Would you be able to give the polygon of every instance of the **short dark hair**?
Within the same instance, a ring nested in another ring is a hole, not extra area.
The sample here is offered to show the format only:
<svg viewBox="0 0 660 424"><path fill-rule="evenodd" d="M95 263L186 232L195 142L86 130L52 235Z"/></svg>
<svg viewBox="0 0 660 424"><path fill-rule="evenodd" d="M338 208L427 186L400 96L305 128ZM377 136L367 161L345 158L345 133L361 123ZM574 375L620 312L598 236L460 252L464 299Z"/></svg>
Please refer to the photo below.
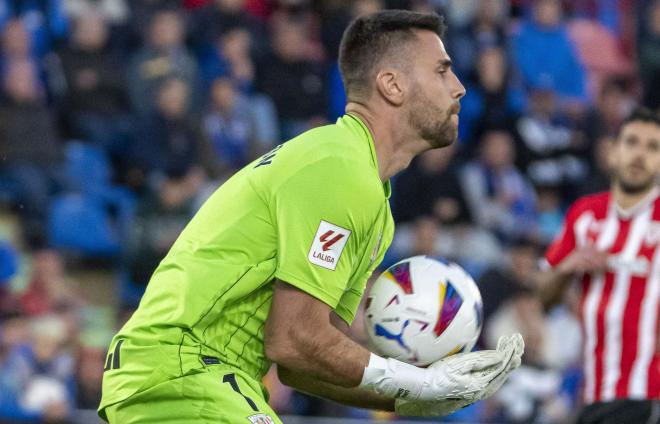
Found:
<svg viewBox="0 0 660 424"><path fill-rule="evenodd" d="M648 123L652 123L660 127L660 114L657 112L647 108L643 107L636 107L632 112L622 123L622 127L629 123L639 121Z"/></svg>
<svg viewBox="0 0 660 424"><path fill-rule="evenodd" d="M427 30L435 33L442 38L446 29L443 17L434 13L428 14L402 10L385 10L360 17L352 22L345 31L342 38L339 51L339 68L348 98L351 99L351 95L360 95L369 85L369 80L375 70L376 65L393 50L398 49L400 53L402 44L411 40L415 37L414 30Z"/></svg>

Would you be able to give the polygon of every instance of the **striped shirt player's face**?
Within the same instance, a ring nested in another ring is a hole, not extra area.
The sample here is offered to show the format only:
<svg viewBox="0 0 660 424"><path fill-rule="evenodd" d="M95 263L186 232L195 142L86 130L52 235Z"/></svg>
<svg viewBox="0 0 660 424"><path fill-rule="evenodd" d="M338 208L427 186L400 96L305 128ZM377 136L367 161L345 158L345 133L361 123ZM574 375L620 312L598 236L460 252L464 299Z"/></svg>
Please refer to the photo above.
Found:
<svg viewBox="0 0 660 424"><path fill-rule="evenodd" d="M626 192L634 193L647 191L653 184L657 183L660 176L660 126L652 122L638 121L632 121L623 126L618 139L612 147L610 158L615 182Z"/></svg>

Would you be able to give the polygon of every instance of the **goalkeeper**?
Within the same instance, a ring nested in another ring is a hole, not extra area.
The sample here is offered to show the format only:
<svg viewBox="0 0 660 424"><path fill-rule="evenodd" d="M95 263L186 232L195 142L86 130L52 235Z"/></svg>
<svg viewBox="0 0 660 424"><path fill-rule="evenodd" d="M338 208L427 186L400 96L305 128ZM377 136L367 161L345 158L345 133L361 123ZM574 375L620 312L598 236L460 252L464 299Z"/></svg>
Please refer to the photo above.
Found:
<svg viewBox="0 0 660 424"><path fill-rule="evenodd" d="M219 188L200 209L157 268L135 313L113 339L106 361L99 415L111 423L281 423L267 403L267 393L260 381L274 361L282 382L302 391L350 405L420 416L442 415L491 395L520 363L523 346L519 335L502 339L496 350L453 355L424 369L373 354L344 335L355 316L367 280L381 260L393 237L393 223L389 207L390 178L406 167L415 156L427 150L447 146L457 138L459 100L466 92L454 73L441 38L444 26L439 15L390 10L358 18L346 30L340 48L340 68L347 94L346 114L334 124L312 130L282 145L244 168Z"/></svg>

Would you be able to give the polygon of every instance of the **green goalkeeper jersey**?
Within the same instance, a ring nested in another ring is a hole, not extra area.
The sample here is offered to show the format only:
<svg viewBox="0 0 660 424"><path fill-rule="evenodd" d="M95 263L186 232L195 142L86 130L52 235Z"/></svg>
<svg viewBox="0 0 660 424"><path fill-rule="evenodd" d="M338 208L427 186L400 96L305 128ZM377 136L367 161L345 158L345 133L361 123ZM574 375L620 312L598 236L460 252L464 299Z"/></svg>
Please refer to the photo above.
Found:
<svg viewBox="0 0 660 424"><path fill-rule="evenodd" d="M222 185L206 202L183 231L154 273L137 310L113 340L104 372L102 408L169 379L174 379L202 366L207 357L212 357L260 381L271 365L264 354L264 327L270 308L275 277L292 285L327 303L348 324L353 321L368 278L381 260L392 239L394 226L389 206L390 184L380 181L376 154L370 132L357 117L346 115L333 124L311 130L279 146L247 166Z"/></svg>

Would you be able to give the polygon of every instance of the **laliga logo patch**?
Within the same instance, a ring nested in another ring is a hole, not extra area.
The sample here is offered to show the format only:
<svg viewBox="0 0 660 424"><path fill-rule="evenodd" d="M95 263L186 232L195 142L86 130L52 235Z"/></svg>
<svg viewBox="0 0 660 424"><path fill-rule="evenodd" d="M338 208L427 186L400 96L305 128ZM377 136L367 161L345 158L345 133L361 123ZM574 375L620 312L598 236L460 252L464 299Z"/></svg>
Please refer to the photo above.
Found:
<svg viewBox="0 0 660 424"><path fill-rule="evenodd" d="M275 422L273 418L266 414L257 414L247 417L249 421L253 424L275 424Z"/></svg>
<svg viewBox="0 0 660 424"><path fill-rule="evenodd" d="M308 255L308 259L312 263L334 271L351 232L350 230L343 228L322 220L318 228Z"/></svg>

